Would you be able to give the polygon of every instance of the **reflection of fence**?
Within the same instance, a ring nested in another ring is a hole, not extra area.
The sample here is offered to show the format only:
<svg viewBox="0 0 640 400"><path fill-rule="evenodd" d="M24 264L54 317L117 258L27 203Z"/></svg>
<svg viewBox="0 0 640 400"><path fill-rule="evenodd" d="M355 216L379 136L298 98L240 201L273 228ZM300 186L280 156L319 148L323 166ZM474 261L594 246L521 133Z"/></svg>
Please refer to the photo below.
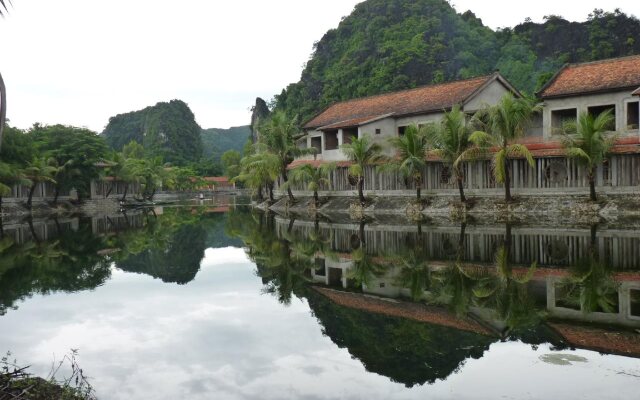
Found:
<svg viewBox="0 0 640 400"><path fill-rule="evenodd" d="M571 266L588 254L590 247L590 229L513 228L510 253L514 264L529 264L535 261L542 266ZM459 240L459 227L443 227L423 226L421 237L417 234L417 226L403 226L371 225L365 227L365 235L366 251L372 255L379 255L399 253L420 244L431 260L450 260L457 255ZM640 232L607 229L597 232L596 244L599 256L602 261L618 270L640 269ZM504 243L504 227L478 227L470 226L465 229L463 259L468 262L489 263L493 262L496 249ZM321 236L332 239L330 245L334 251L348 253L352 251L353 238L358 235L359 228L358 224L332 224L320 223ZM314 229L313 222L296 220L292 229L292 234L297 237L306 238ZM278 234L282 235L289 228L289 221L281 218L276 219Z"/></svg>
<svg viewBox="0 0 640 400"><path fill-rule="evenodd" d="M589 187L585 169L575 161L561 157L535 158L536 165L533 169L522 159L510 160L511 180L511 187L515 189L535 189L580 188ZM599 166L596 175L596 185L606 190L607 187L640 187L640 154L621 154L611 156L603 165ZM492 189L504 187L494 181L491 161L475 161L463 165L464 185L466 189ZM425 191L457 190L457 184L451 170L445 164L438 162L429 162L423 171L421 185ZM400 174L387 172L383 173L378 172L375 167L366 167L365 172L365 190L406 190L415 189L415 182L406 182ZM349 183L347 167L339 167L331 175L331 190L336 191L354 190L355 186ZM294 190L305 190L302 185L293 185Z"/></svg>

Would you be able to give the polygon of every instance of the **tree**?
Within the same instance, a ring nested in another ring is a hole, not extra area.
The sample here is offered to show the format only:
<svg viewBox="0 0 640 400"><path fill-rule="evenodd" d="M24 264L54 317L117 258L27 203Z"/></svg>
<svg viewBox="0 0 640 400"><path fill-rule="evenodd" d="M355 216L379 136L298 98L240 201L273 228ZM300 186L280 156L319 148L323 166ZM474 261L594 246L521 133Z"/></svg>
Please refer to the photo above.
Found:
<svg viewBox="0 0 640 400"><path fill-rule="evenodd" d="M241 161L241 169L240 173L234 180L243 182L248 187L255 189L257 192L259 201L263 199L262 192L262 188L266 187L270 201L274 202L273 189L273 185L279 174L281 162L278 156L267 151L263 151L244 157Z"/></svg>
<svg viewBox="0 0 640 400"><path fill-rule="evenodd" d="M512 198L510 189L511 183L510 160L513 158L524 157L531 167L535 167L535 162L531 153L525 145L512 142L523 136L526 129L530 124L532 116L541 110L541 105L536 105L532 100L525 98L516 98L511 93L507 93L494 105L478 112L477 118L485 124L484 131L475 131L469 138L476 146L472 151L476 153L484 152L495 149L492 159L493 172L497 182L504 183L505 191L505 202L511 202Z"/></svg>
<svg viewBox="0 0 640 400"><path fill-rule="evenodd" d="M357 178L358 197L361 204L364 205L366 201L363 193L364 185L364 172L366 167L384 159L381 153L382 149L380 145L376 143L372 143L370 137L364 136L361 138L353 139L350 144L344 144L340 147L348 159L353 163L349 168L349 174Z"/></svg>
<svg viewBox="0 0 640 400"><path fill-rule="evenodd" d="M302 149L297 146L297 140L301 139L304 135L300 130L297 116L290 117L286 112L281 111L277 111L270 116L260 127L260 143L266 146L266 150L277 156L279 161L279 174L283 181L283 184L286 188L289 199L292 203L295 199L288 184L287 167L298 156L315 153L315 149Z"/></svg>
<svg viewBox="0 0 640 400"><path fill-rule="evenodd" d="M426 165L426 153L429 147L425 132L416 125L412 124L405 129L405 134L401 136L391 138L389 141L397 151L396 157L392 158L379 169L384 170L394 170L399 171L406 180L414 181L416 188L416 197L419 202L421 199L421 188L424 169Z"/></svg>
<svg viewBox="0 0 640 400"><path fill-rule="evenodd" d="M0 215L2 212L2 198L11 194L13 185L20 185L29 186L31 185L31 181L27 179L21 169L13 165L0 161Z"/></svg>
<svg viewBox="0 0 640 400"><path fill-rule="evenodd" d="M336 163L327 163L316 167L310 164L302 164L291 170L291 181L294 183L302 183L306 184L308 190L313 191L314 205L316 209L319 207L319 202L318 191L322 186L330 187L330 175L336 168Z"/></svg>
<svg viewBox="0 0 640 400"><path fill-rule="evenodd" d="M231 179L238 175L240 172L240 161L242 156L238 151L234 150L228 150L222 154L221 159L222 164L224 168L224 172L225 176Z"/></svg>
<svg viewBox="0 0 640 400"><path fill-rule="evenodd" d="M61 125L45 126L36 125L29 132L33 139L37 150L46 158L55 160L57 168L55 179L56 201L60 191L75 188L79 197L89 197L91 181L98 178L103 171L97 164L107 158L108 150L105 140L94 132L87 129Z"/></svg>
<svg viewBox="0 0 640 400"><path fill-rule="evenodd" d="M427 129L429 142L433 148L432 153L437 156L445 163L451 167L459 189L460 201L464 203L466 200L464 192L464 175L462 172L462 163L473 155L470 150L473 144L470 139L472 132L471 126L466 121L466 117L459 105L455 105L450 112L445 113L440 123L429 125Z"/></svg>
<svg viewBox="0 0 640 400"><path fill-rule="evenodd" d="M35 190L38 184L48 182L55 184L56 183L53 177L57 171L57 167L52 164L52 160L48 160L42 157L40 157L35 159L24 169L25 177L31 181L31 186L29 190L28 199L26 205L30 211L32 208L32 198Z"/></svg>
<svg viewBox="0 0 640 400"><path fill-rule="evenodd" d="M580 113L576 122L566 122L563 127L564 134L563 143L567 156L576 160L586 168L590 191L590 197L591 201L597 201L595 186L595 177L598 166L602 164L609 151L615 142L615 135L607 135L608 128L614 123L615 119L610 109L595 117L588 113Z"/></svg>

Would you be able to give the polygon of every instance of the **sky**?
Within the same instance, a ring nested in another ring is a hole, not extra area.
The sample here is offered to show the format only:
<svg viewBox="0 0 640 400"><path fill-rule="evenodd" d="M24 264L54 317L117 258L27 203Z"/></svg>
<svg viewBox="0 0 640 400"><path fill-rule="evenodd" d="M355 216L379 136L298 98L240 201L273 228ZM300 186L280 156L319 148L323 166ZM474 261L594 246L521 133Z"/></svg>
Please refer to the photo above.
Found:
<svg viewBox="0 0 640 400"><path fill-rule="evenodd" d="M14 0L8 15L0 19L0 67L8 92L8 117L14 126L26 128L37 122L48 124L60 123L86 127L101 132L111 116L143 108L161 101L180 99L188 103L202 128L223 128L249 124L251 105L257 96L269 100L290 83L298 81L304 64L309 59L313 44L329 29L337 27L341 18L352 11L358 0L245 0L223 1L186 0L177 1L159 0ZM459 13L470 9L491 28L514 26L529 17L538 23L547 14L560 15L570 20L583 21L596 6L609 11L618 8L629 14L640 15L640 3L636 0L583 0L579 2L550 0L527 2L492 0L451 0Z"/></svg>

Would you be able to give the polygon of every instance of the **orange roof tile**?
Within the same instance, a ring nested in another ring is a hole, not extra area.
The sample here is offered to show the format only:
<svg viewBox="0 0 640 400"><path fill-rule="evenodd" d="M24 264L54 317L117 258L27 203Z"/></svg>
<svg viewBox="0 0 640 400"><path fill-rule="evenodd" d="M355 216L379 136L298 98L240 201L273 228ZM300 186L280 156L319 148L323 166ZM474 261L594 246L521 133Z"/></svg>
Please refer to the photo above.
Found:
<svg viewBox="0 0 640 400"><path fill-rule="evenodd" d="M350 126L343 123L355 124L381 116L392 114L397 117L399 116L433 112L449 108L456 104L464 103L486 84L494 79L498 79L515 92L515 90L498 73L495 74L446 83L437 84L401 91L345 101L333 104L310 120L304 125L304 129L313 129L321 127L326 130L328 126L341 125L337 127Z"/></svg>
<svg viewBox="0 0 640 400"><path fill-rule="evenodd" d="M640 55L577 64L566 65L537 93L540 98L550 98L597 92L631 88L640 86Z"/></svg>

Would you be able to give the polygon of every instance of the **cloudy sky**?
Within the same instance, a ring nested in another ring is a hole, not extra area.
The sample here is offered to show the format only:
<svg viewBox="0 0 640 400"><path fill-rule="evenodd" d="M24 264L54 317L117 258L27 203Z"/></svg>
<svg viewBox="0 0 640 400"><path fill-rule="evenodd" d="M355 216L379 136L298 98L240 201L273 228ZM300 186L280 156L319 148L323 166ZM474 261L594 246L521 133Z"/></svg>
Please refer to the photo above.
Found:
<svg viewBox="0 0 640 400"><path fill-rule="evenodd" d="M297 81L314 43L329 29L337 26L341 17L348 15L359 0L244 0L222 1L184 0L179 1L157 0L14 0L9 15L0 20L0 68L9 92L8 117L14 125L25 128L35 122L71 124L102 131L110 116L176 98L186 101L195 113L198 123L205 128L245 125L249 120L249 108L257 96L269 99L289 83ZM470 9L491 27L513 26L527 17L540 22L545 14L559 14L571 20L584 20L596 6L611 10L617 7L628 13L640 15L638 0L583 0L579 3L548 0L521 2L494 0L453 0L453 4L459 12Z"/></svg>

